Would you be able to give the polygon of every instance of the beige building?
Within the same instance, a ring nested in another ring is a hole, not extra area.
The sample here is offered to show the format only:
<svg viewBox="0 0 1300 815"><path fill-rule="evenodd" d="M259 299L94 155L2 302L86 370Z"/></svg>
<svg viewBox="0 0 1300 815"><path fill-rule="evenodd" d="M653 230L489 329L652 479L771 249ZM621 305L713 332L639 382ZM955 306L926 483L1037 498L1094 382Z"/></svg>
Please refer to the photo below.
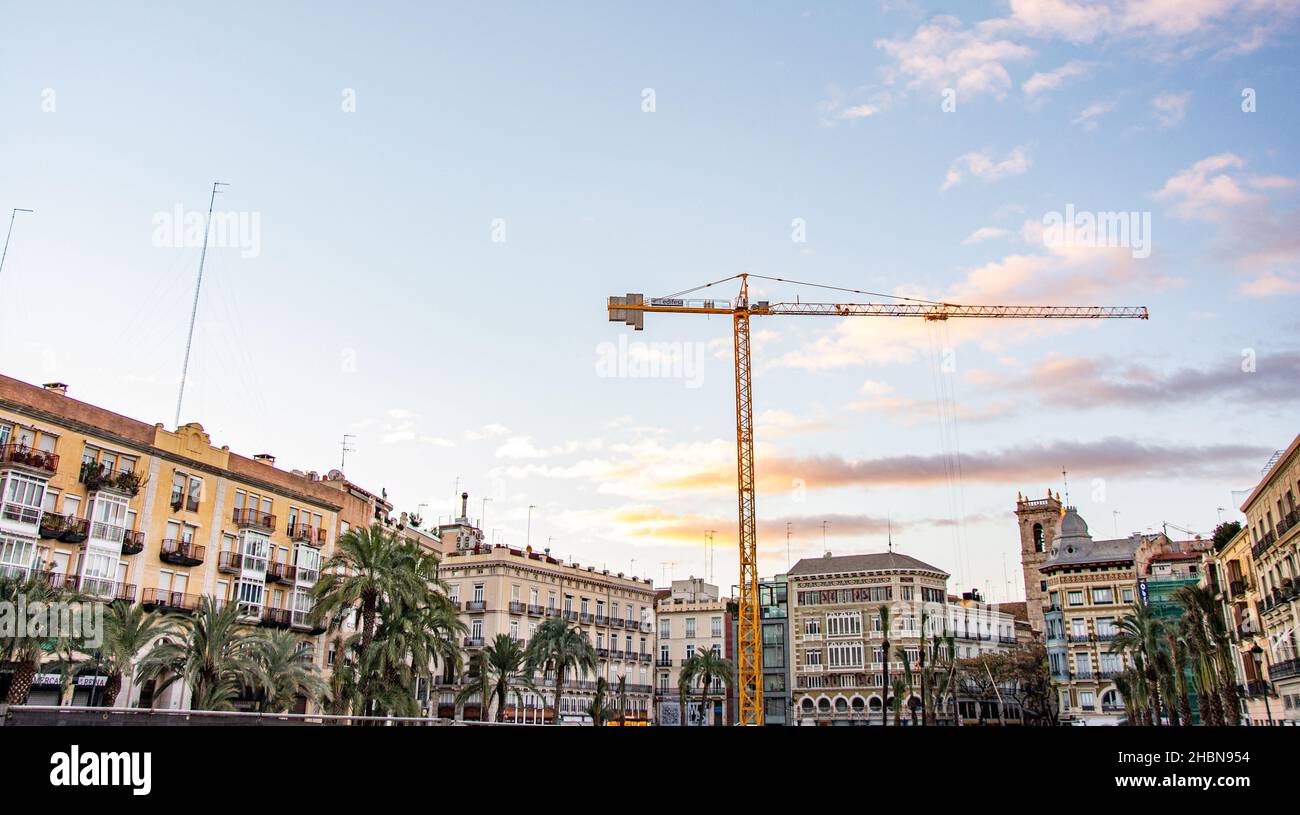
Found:
<svg viewBox="0 0 1300 815"><path fill-rule="evenodd" d="M648 720L652 715L652 679L654 644L654 589L651 581L575 563L565 563L544 552L483 544L481 531L473 527L463 511L468 496L463 497L462 516L438 529L447 549L440 572L468 630L463 643L468 657L503 633L525 645L546 617L561 616L585 632L598 653L597 673L584 676L566 676L564 695L557 707L565 721L584 721L599 677L613 685L624 675L630 692L629 718ZM507 703L506 719L541 723L554 715L553 677L538 676L536 680L546 699L530 694ZM438 687L436 716L456 717L455 695L463 678L444 674ZM472 702L459 710L459 718L477 719L481 712Z"/></svg>
<svg viewBox="0 0 1300 815"><path fill-rule="evenodd" d="M174 612L193 613L203 595L239 604L251 624L294 630L317 643L317 663L328 668L326 651L310 621L313 587L347 517L360 524L387 512L385 503L344 496L348 489L340 474L337 482L309 473L277 469L273 455L242 456L214 444L201 426L193 422L174 429L140 422L67 396L67 386L56 383L40 387L0 376L0 571L41 575L52 582L74 585L82 592ZM118 705L180 708L188 703L189 692L177 685L157 695L149 686L123 689ZM46 673L36 683L33 700L50 702Z"/></svg>
<svg viewBox="0 0 1300 815"><path fill-rule="evenodd" d="M948 622L946 572L907 555L883 553L802 559L788 571L790 628L794 683L792 698L795 720L804 725L878 724L886 695L883 686L886 661L892 677L902 674L903 665L894 652L900 646L908 650L911 665L920 665L920 614L924 605L930 630L926 637L940 636ZM877 609L884 604L890 608L890 654L883 653L883 624Z"/></svg>
<svg viewBox="0 0 1300 815"><path fill-rule="evenodd" d="M1261 662L1265 674L1281 702L1272 708L1273 719L1300 722L1300 615L1300 483L1300 435L1284 451L1280 451L1266 469L1261 480L1241 507L1245 515L1255 573L1258 578L1260 624L1263 635Z"/></svg>
<svg viewBox="0 0 1300 815"><path fill-rule="evenodd" d="M1045 629L1044 616L1047 605L1047 579L1042 568L1048 557L1058 530L1063 510L1059 495L1055 495L1048 489L1046 498L1034 499L1018 494L1015 512L1019 528L1021 559L1026 601L1026 609L1031 630L1042 636Z"/></svg>
<svg viewBox="0 0 1300 815"><path fill-rule="evenodd" d="M1251 650L1257 644L1262 650L1267 644L1260 625L1260 604L1259 583L1254 570L1249 531L1244 527L1217 551L1212 549L1202 555L1202 584L1215 591L1226 630L1235 643L1232 652L1233 665L1245 720L1252 725L1266 725L1276 698L1266 699L1272 693L1264 677L1262 661L1258 665Z"/></svg>
<svg viewBox="0 0 1300 815"><path fill-rule="evenodd" d="M655 664L655 699L657 719L660 724L670 726L684 723L688 725L705 724L731 724L735 716L734 691L716 685L710 689L708 710L703 707L703 691L697 681L686 698L686 709L683 714L678 684L683 664L699 651L709 650L728 659L734 659L733 651L732 616L728 611L729 600L720 597L718 587L698 578L691 577L685 580L674 580L668 590L661 592L656 607L658 641Z"/></svg>

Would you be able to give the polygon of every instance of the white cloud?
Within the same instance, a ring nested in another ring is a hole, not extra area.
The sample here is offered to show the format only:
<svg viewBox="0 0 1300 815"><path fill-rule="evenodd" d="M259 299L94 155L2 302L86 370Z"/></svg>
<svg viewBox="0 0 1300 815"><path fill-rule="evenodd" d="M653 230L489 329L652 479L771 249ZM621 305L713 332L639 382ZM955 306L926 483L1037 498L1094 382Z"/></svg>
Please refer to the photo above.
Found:
<svg viewBox="0 0 1300 815"><path fill-rule="evenodd" d="M986 181L994 181L1005 177L1024 174L1032 164L1027 146L1016 146L1006 158L995 160L989 151L973 151L958 157L951 166L940 189L944 191L962 182L964 171Z"/></svg>
<svg viewBox="0 0 1300 815"><path fill-rule="evenodd" d="M1112 102L1105 102L1099 101L1086 106L1072 121L1073 124L1080 125L1089 132L1098 128L1097 119L1113 110L1116 105Z"/></svg>
<svg viewBox="0 0 1300 815"><path fill-rule="evenodd" d="M988 240L1006 237L1011 234L1009 230L997 227L980 227L969 234L962 242L965 245L976 244Z"/></svg>
<svg viewBox="0 0 1300 815"><path fill-rule="evenodd" d="M1035 73L1022 84L1022 89L1026 96L1032 97L1060 87L1066 79L1077 77L1086 76L1090 69L1089 63L1078 61L1072 61L1052 71Z"/></svg>
<svg viewBox="0 0 1300 815"><path fill-rule="evenodd" d="M1153 98L1153 105L1156 111L1156 116L1162 127L1171 128L1181 123L1185 117L1191 93L1187 92L1179 93L1165 92Z"/></svg>
<svg viewBox="0 0 1300 815"><path fill-rule="evenodd" d="M493 438L508 434L510 431L508 427L500 424L492 423L483 426L476 430L469 430L464 432L464 438L469 441L476 441Z"/></svg>
<svg viewBox="0 0 1300 815"><path fill-rule="evenodd" d="M1028 60L1035 54L1032 49L1002 36L1005 28L1000 21L984 21L966 30L955 16L936 16L919 26L910 37L898 39L878 39L875 45L892 58L894 63L884 69L883 79L887 85L901 84L909 88L939 91L948 88L955 89L960 99L986 94L1002 97L1012 84L1006 64Z"/></svg>
<svg viewBox="0 0 1300 815"><path fill-rule="evenodd" d="M1227 171L1243 167L1244 161L1233 153L1220 153L1201 160L1167 180L1162 189L1155 193L1156 200L1171 201L1175 215L1185 218L1216 220L1225 215L1226 208L1235 207L1258 200L1257 196L1243 189L1237 178Z"/></svg>

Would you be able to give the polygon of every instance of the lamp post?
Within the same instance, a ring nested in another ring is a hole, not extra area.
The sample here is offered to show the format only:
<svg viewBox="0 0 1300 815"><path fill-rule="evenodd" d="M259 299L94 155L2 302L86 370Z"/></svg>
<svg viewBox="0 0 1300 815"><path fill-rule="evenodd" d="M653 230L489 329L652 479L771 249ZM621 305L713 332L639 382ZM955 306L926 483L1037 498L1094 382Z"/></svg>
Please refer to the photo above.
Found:
<svg viewBox="0 0 1300 815"><path fill-rule="evenodd" d="M1267 658L1265 653L1258 643L1252 645L1249 651L1255 662L1257 670L1257 674L1263 677L1263 673L1260 670L1261 665L1266 670L1268 669ZM1267 719L1269 726L1273 726L1273 718L1271 712L1271 706L1269 702L1269 693L1271 689L1271 681L1266 679L1261 679L1264 683L1264 697Z"/></svg>

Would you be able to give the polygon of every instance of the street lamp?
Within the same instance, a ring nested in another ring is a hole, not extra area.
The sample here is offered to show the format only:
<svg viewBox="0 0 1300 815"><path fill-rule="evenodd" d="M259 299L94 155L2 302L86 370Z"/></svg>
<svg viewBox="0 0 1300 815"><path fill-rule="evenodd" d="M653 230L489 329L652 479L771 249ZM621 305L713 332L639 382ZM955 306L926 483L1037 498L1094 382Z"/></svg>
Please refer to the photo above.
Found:
<svg viewBox="0 0 1300 815"><path fill-rule="evenodd" d="M1257 669L1257 674L1262 678L1264 674L1260 671L1261 665L1266 671L1268 668L1266 654L1259 644L1255 642L1252 646L1249 651L1253 658ZM1273 726L1273 718L1271 714L1271 706L1269 702L1269 693L1271 689L1271 682L1266 679L1261 679L1264 683L1264 698L1266 709L1267 719L1269 726Z"/></svg>

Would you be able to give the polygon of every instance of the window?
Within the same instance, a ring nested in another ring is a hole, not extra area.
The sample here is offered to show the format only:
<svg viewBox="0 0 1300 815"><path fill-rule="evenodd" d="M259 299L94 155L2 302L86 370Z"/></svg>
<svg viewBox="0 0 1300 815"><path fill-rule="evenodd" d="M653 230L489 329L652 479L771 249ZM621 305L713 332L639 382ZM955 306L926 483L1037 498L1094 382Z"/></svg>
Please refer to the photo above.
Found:
<svg viewBox="0 0 1300 815"><path fill-rule="evenodd" d="M1114 596L1113 589L1109 587L1097 588L1092 589L1092 599L1094 604L1112 604L1114 601Z"/></svg>
<svg viewBox="0 0 1300 815"><path fill-rule="evenodd" d="M696 647L694 643L687 643L685 650L685 656L687 660L691 659L695 655Z"/></svg>
<svg viewBox="0 0 1300 815"><path fill-rule="evenodd" d="M685 637L688 638L696 638L696 619L692 617L685 618Z"/></svg>
<svg viewBox="0 0 1300 815"><path fill-rule="evenodd" d="M832 643L828 645L827 650L828 661L831 668L844 667L863 667L863 646L861 642L844 642L842 643Z"/></svg>
<svg viewBox="0 0 1300 815"><path fill-rule="evenodd" d="M805 618L804 631L805 636L816 638L820 637L821 633L821 619L817 617Z"/></svg>
<svg viewBox="0 0 1300 815"><path fill-rule="evenodd" d="M810 649L805 651L805 665L810 666L820 666L822 663L822 653L820 649Z"/></svg>
<svg viewBox="0 0 1300 815"><path fill-rule="evenodd" d="M471 624L471 637L477 640L483 638L483 624L481 619L474 619Z"/></svg>
<svg viewBox="0 0 1300 815"><path fill-rule="evenodd" d="M475 584L473 587L473 602L484 602L484 592L485 588L484 584Z"/></svg>
<svg viewBox="0 0 1300 815"><path fill-rule="evenodd" d="M5 519L28 524L35 524L39 522L44 501L46 482L12 470L8 476L4 494L3 515Z"/></svg>
<svg viewBox="0 0 1300 815"><path fill-rule="evenodd" d="M853 636L862 636L862 618L859 612L843 612L826 615L826 633L828 637Z"/></svg>
<svg viewBox="0 0 1300 815"><path fill-rule="evenodd" d="M716 616L711 618L711 636L717 638L722 636L722 622L723 618L720 616Z"/></svg>
<svg viewBox="0 0 1300 815"><path fill-rule="evenodd" d="M519 622L516 620L511 620L510 625L510 636L512 639L519 640Z"/></svg>
<svg viewBox="0 0 1300 815"><path fill-rule="evenodd" d="M659 637L662 639L671 639L671 618L664 617L659 619Z"/></svg>
<svg viewBox="0 0 1300 815"><path fill-rule="evenodd" d="M670 647L666 644L661 644L659 651L659 662L667 664L670 660Z"/></svg>
<svg viewBox="0 0 1300 815"><path fill-rule="evenodd" d="M1126 588L1122 590L1122 599L1125 604L1132 604L1134 600L1134 594L1132 589Z"/></svg>
<svg viewBox="0 0 1300 815"><path fill-rule="evenodd" d="M1080 590L1075 591L1069 591L1067 595L1067 601L1069 606L1080 606L1084 604L1084 593Z"/></svg>

